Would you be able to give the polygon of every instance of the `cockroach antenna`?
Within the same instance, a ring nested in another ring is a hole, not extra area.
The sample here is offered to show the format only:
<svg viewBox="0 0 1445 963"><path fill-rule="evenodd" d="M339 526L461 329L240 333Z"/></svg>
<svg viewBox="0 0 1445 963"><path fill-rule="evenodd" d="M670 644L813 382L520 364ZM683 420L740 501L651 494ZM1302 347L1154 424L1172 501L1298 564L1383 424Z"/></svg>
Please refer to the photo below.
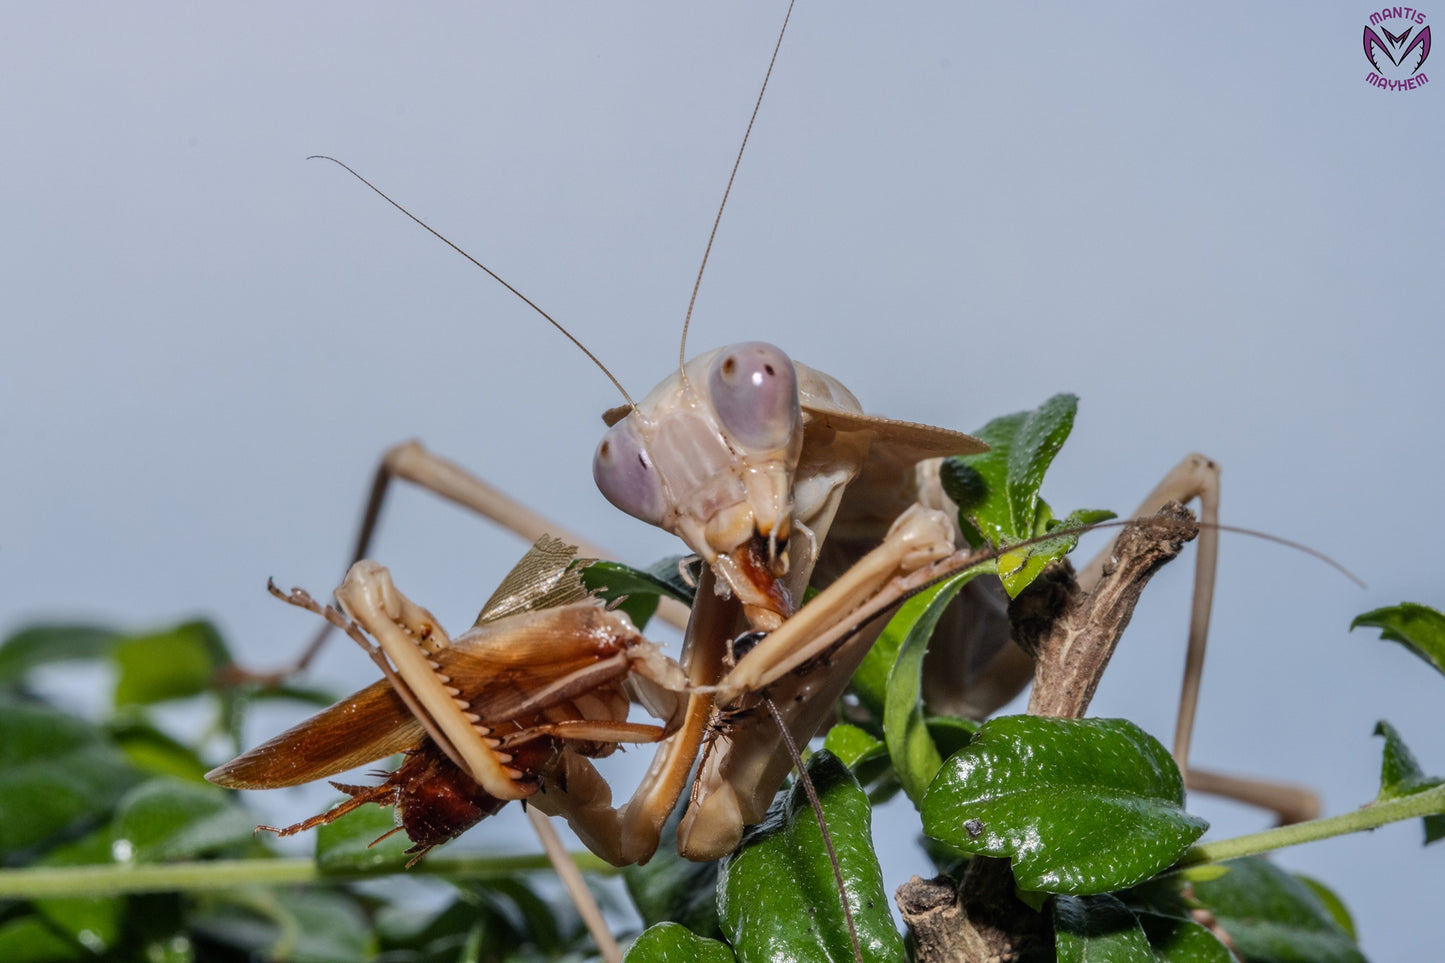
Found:
<svg viewBox="0 0 1445 963"><path fill-rule="evenodd" d="M679 354L679 371L683 371L686 361L686 345L691 317L702 279L726 204L756 119L792 13L795 0L790 0L766 73L736 157L714 220L686 310L680 341Z"/></svg>
<svg viewBox="0 0 1445 963"><path fill-rule="evenodd" d="M318 154L308 156L307 160L316 159L329 161L341 167L387 202L414 222L492 278L556 328L605 374L625 399L629 408L635 407L633 399L609 369L576 337L554 318L528 297L488 267L391 197L362 175L342 161L329 155Z"/></svg>
<svg viewBox="0 0 1445 963"><path fill-rule="evenodd" d="M771 697L763 696L762 700L778 728L809 801L819 827L821 837L832 867L856 963L862 963L863 959L851 906L836 851L816 789L807 771L796 743L776 704Z"/></svg>

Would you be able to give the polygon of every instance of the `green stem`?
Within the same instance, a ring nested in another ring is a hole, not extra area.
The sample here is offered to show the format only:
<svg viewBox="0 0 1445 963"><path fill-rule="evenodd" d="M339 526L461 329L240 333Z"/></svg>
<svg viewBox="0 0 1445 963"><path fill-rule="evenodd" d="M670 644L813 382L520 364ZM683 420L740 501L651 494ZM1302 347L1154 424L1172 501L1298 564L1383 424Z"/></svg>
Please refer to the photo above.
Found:
<svg viewBox="0 0 1445 963"><path fill-rule="evenodd" d="M36 867L0 870L0 898L31 899L66 896L98 897L161 891L196 891L247 886L279 886L374 877L403 872L398 866L376 871L324 871L311 859L248 859L159 864L115 864L57 867ZM479 857L431 857L410 871L409 875L457 877L493 876L516 872L551 869L545 854ZM584 872L611 874L619 870L589 853L572 853L572 857Z"/></svg>
<svg viewBox="0 0 1445 963"><path fill-rule="evenodd" d="M1419 793L1383 802L1375 802L1349 813L1290 825L1258 833L1192 846L1175 866L1176 869L1248 856L1309 842L1376 828L1391 822L1432 815L1445 814L1445 784Z"/></svg>

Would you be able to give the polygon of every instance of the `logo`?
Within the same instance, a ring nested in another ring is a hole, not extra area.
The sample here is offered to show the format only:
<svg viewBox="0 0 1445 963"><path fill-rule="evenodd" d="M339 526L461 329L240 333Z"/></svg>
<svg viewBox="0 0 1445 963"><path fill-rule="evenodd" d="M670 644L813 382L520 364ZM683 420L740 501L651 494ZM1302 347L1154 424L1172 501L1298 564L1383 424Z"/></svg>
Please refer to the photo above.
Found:
<svg viewBox="0 0 1445 963"><path fill-rule="evenodd" d="M1366 75L1366 81L1380 90L1389 91L1413 90L1427 83L1428 78L1423 69L1431 49L1431 28L1426 22L1426 14L1416 8L1397 6L1384 8L1370 15L1363 31L1364 54L1372 69Z"/></svg>

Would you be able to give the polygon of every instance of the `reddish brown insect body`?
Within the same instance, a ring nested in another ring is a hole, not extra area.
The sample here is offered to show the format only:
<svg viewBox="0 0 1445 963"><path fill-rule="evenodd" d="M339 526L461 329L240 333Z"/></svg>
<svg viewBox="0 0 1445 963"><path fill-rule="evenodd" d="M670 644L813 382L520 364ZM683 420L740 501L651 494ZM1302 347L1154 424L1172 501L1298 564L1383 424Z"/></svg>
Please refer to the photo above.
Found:
<svg viewBox="0 0 1445 963"><path fill-rule="evenodd" d="M534 559L535 549L519 568L528 576L555 574L556 580L522 592L534 601L560 590L564 603L532 611L505 598L490 604L477 626L453 641L428 613L396 593L385 570L368 562L356 567L337 594L363 621L358 625L301 592L278 596L327 617L376 655L362 628L388 640L393 658L412 652L420 667L410 681L383 661L388 676L208 774L210 781L233 788L263 788L292 785L330 776L402 751L407 756L401 766L375 787L331 782L351 797L324 813L285 828L260 827L286 836L325 824L369 802L395 807L396 826L409 836L416 859L501 809L509 800L529 798L546 784L565 790L569 758L609 756L619 741L653 742L668 734L664 727L626 722L631 702L622 683L640 673L662 674L674 686L683 684L680 670L641 636L622 613L605 610L565 568ZM472 765L458 745L482 754L487 766ZM435 722L438 707L449 717L446 725Z"/></svg>

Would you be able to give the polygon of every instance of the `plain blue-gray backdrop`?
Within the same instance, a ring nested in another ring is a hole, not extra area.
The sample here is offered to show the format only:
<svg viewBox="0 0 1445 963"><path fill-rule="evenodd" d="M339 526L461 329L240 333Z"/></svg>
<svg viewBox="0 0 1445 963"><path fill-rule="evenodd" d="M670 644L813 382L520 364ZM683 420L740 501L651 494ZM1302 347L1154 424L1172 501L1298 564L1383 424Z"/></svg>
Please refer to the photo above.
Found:
<svg viewBox="0 0 1445 963"><path fill-rule="evenodd" d="M12 629L36 618L92 618L138 628L205 614L256 664L280 664L312 626L263 592L267 575L323 593L337 582L371 468L386 445L415 435L634 563L675 552L673 540L613 511L592 488L589 467L601 411L620 400L591 364L514 299L312 152L340 155L564 320L639 394L674 365L679 324L706 235L783 13L779 4L328 4L19 6L0 36L2 350L0 354L0 622ZM1364 4L1061 5L804 3L794 17L697 302L692 348L761 337L847 382L870 411L966 429L1066 390L1082 397L1078 425L1044 491L1057 508L1130 506L1184 453L1200 449L1223 463L1225 520L1316 545L1367 579L1363 592L1311 558L1254 539L1226 537L1195 760L1317 787L1331 813L1366 803L1379 775L1375 719L1391 718L1431 771L1445 771L1437 712L1445 682L1402 651L1346 629L1355 613L1407 598L1443 606L1437 502L1445 85L1387 94L1365 84ZM1281 853L1282 865L1327 879L1355 909L1364 946L1379 960L1428 957L1445 853L1421 849L1418 824ZM522 544L415 491L401 493L375 549L402 586L453 626L465 625ZM1169 739L1190 575L1181 563L1149 590L1092 711L1131 717ZM876 817L889 887L926 868L898 809ZM371 666L338 642L317 669L337 689L369 682ZM1219 836L1263 828L1258 813L1199 798ZM301 819L318 803L258 793L277 819ZM460 846L520 838L483 826Z"/></svg>

